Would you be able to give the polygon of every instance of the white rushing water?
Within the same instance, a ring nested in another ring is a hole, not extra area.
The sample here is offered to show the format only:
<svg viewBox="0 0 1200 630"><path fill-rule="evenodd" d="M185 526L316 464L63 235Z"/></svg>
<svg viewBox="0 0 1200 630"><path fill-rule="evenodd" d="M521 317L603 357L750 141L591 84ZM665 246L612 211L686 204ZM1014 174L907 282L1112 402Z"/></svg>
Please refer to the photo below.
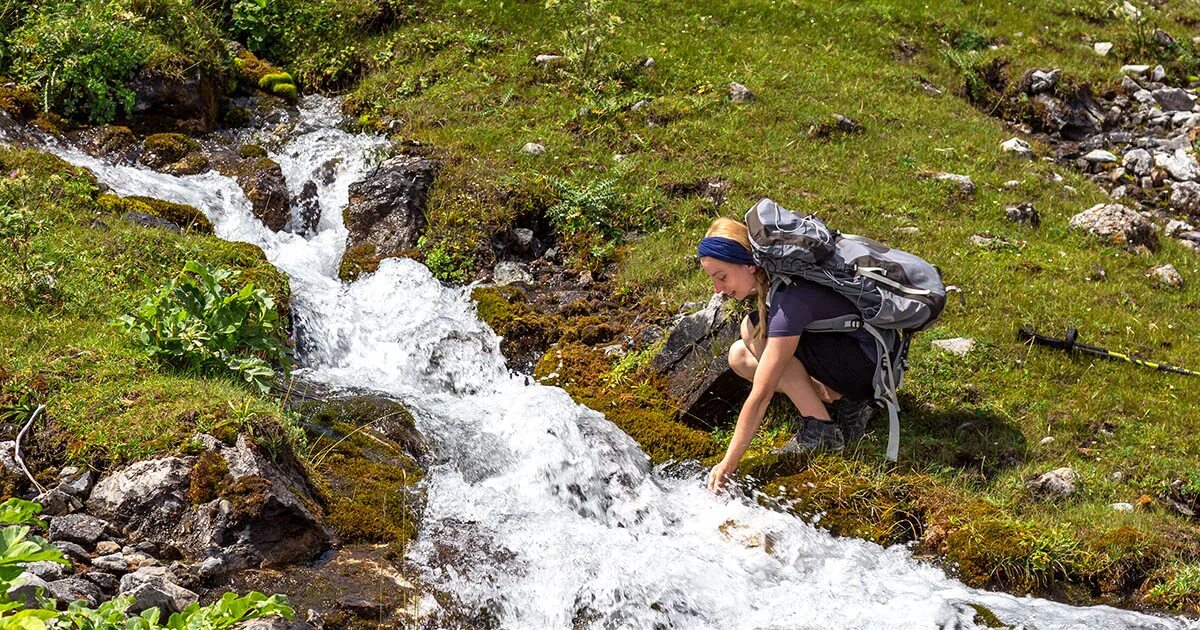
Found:
<svg viewBox="0 0 1200 630"><path fill-rule="evenodd" d="M1032 629L1199 629L1200 623L1101 607L1081 608L968 588L929 564L915 561L906 549L835 537L783 512L765 508L746 497L714 497L705 490L700 472L682 478L653 469L635 443L601 415L574 402L563 390L532 383L507 369L494 333L479 321L466 291L441 286L422 265L410 260L386 259L377 271L347 286L335 274L347 232L340 220L349 184L366 174L369 152L386 144L382 138L339 131L335 102L313 97L306 99L293 137L272 157L280 163L293 192L310 179L317 180L323 215L315 237L269 232L250 213L250 204L233 180L214 174L172 177L129 166L112 166L68 148L53 148L69 161L89 168L121 195L148 195L200 207L214 223L219 237L255 243L291 280L294 308L304 341L306 377L340 387L374 389L400 398L413 409L436 461L426 478L428 500L420 535L408 555L428 584L451 595L464 611L485 611L505 628L905 628L974 628L972 603L988 607L1004 622Z"/></svg>

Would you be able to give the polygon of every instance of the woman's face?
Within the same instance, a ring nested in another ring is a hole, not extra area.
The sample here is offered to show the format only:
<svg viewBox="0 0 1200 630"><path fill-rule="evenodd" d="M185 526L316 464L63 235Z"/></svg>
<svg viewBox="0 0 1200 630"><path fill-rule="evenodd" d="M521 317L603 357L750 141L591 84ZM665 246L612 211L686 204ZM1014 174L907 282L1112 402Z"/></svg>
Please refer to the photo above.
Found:
<svg viewBox="0 0 1200 630"><path fill-rule="evenodd" d="M729 296L739 300L743 300L754 294L757 288L754 273L757 267L753 265L736 264L723 261L706 256L700 258L700 265L712 282L714 292Z"/></svg>

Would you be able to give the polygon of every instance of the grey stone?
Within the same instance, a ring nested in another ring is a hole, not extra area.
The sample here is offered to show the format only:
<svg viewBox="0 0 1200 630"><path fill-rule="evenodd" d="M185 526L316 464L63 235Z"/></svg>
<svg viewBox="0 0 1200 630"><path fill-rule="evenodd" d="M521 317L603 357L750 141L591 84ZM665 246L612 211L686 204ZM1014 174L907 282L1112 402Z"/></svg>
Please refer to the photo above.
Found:
<svg viewBox="0 0 1200 630"><path fill-rule="evenodd" d="M47 561L38 561L29 563L25 567L25 571L34 575L47 581L52 581L62 579L69 575L71 571L70 565L65 565L57 562Z"/></svg>
<svg viewBox="0 0 1200 630"><path fill-rule="evenodd" d="M197 574L202 578L210 578L225 574L225 563L223 559L219 557L208 557L198 564L196 568Z"/></svg>
<svg viewBox="0 0 1200 630"><path fill-rule="evenodd" d="M1169 264L1165 264L1151 268L1147 274L1155 283L1162 287L1175 289L1183 287L1184 281L1182 277L1173 265Z"/></svg>
<svg viewBox="0 0 1200 630"><path fill-rule="evenodd" d="M97 586L106 594L116 594L119 587L119 581L118 577L109 573L97 571L89 571L80 575Z"/></svg>
<svg viewBox="0 0 1200 630"><path fill-rule="evenodd" d="M541 155L545 153L547 149L541 144L532 142L528 142L522 147L521 152L527 155Z"/></svg>
<svg viewBox="0 0 1200 630"><path fill-rule="evenodd" d="M919 227L913 226L902 226L894 229L895 233L904 235L913 236L920 234L920 230Z"/></svg>
<svg viewBox="0 0 1200 630"><path fill-rule="evenodd" d="M1040 440L1039 444L1044 446L1051 444L1055 441L1055 438L1051 436L1047 436Z"/></svg>
<svg viewBox="0 0 1200 630"><path fill-rule="evenodd" d="M1140 85L1133 79L1128 76L1124 76L1121 81L1121 87L1128 93L1132 93L1142 89Z"/></svg>
<svg viewBox="0 0 1200 630"><path fill-rule="evenodd" d="M121 551L121 547L116 541L101 541L96 544L95 549L96 553L102 555L107 555L117 553Z"/></svg>
<svg viewBox="0 0 1200 630"><path fill-rule="evenodd" d="M968 195L973 195L976 189L974 182L969 176L951 173L935 173L933 176L936 181L949 182L955 184L961 193Z"/></svg>
<svg viewBox="0 0 1200 630"><path fill-rule="evenodd" d="M96 585L80 576L74 576L47 583L47 592L63 605L68 605L73 602L83 600L90 606L95 606L104 599L104 595Z"/></svg>
<svg viewBox="0 0 1200 630"><path fill-rule="evenodd" d="M79 471L76 469L73 474L68 475L64 472L60 477L61 481L58 487L58 489L74 497L85 499L95 483L96 474L89 470Z"/></svg>
<svg viewBox="0 0 1200 630"><path fill-rule="evenodd" d="M1200 243L1200 231L1186 231L1179 234L1178 238L1183 241L1188 242Z"/></svg>
<svg viewBox="0 0 1200 630"><path fill-rule="evenodd" d="M745 86L736 82L730 82L728 86L728 94L732 102L744 104L753 102L756 96Z"/></svg>
<svg viewBox="0 0 1200 630"><path fill-rule="evenodd" d="M342 214L348 231L347 248L368 244L375 245L375 256L380 258L396 256L415 247L426 224L425 211L428 194L441 167L441 162L424 158L404 155L386 160L361 180L349 186L349 201Z"/></svg>
<svg viewBox="0 0 1200 630"><path fill-rule="evenodd" d="M1011 153L1023 159L1033 159L1033 150L1031 145L1027 142L1019 138L1014 137L1001 143L1001 150L1006 153Z"/></svg>
<svg viewBox="0 0 1200 630"><path fill-rule="evenodd" d="M1153 142L1152 145L1164 152L1171 153L1181 150L1188 151L1191 149L1191 142L1186 133L1163 139L1159 139Z"/></svg>
<svg viewBox="0 0 1200 630"><path fill-rule="evenodd" d="M37 603L37 596L39 591L45 596L49 596L49 587L48 582L27 570L20 575L17 580L15 585L9 588L7 592L8 597L13 601L24 602L26 606L35 606Z"/></svg>
<svg viewBox="0 0 1200 630"><path fill-rule="evenodd" d="M1162 65L1156 65L1151 74L1151 78L1153 81L1160 82L1165 80L1166 76L1166 71Z"/></svg>
<svg viewBox="0 0 1200 630"><path fill-rule="evenodd" d="M37 502L41 504L43 509L42 514L46 516L57 516L69 514L79 511L82 507L82 502L77 498L56 487L37 497Z"/></svg>
<svg viewBox="0 0 1200 630"><path fill-rule="evenodd" d="M656 64L656 60L652 57L648 57L643 63L643 68L648 69L654 68Z"/></svg>
<svg viewBox="0 0 1200 630"><path fill-rule="evenodd" d="M223 443L218 439L208 434L202 433L196 433L191 438L192 442L199 445L204 451L217 452L223 447Z"/></svg>
<svg viewBox="0 0 1200 630"><path fill-rule="evenodd" d="M1070 218L1069 226L1074 229L1079 229L1113 242L1133 246L1144 245L1153 249L1157 244L1157 236L1153 225L1138 213L1121 204L1098 204Z"/></svg>
<svg viewBox="0 0 1200 630"><path fill-rule="evenodd" d="M1127 190L1125 186L1118 186L1109 191L1109 196L1114 200L1122 199L1126 196Z"/></svg>
<svg viewBox="0 0 1200 630"><path fill-rule="evenodd" d="M1120 70L1121 74L1139 76L1145 74L1150 69L1150 65L1138 64L1128 64L1121 67Z"/></svg>
<svg viewBox="0 0 1200 630"><path fill-rule="evenodd" d="M116 573L123 573L129 570L130 564L122 552L95 557L92 561L92 566L104 571Z"/></svg>
<svg viewBox="0 0 1200 630"><path fill-rule="evenodd" d="M1182 149L1178 149L1173 154L1159 153L1154 154L1156 165L1165 169L1172 178L1178 181L1184 181L1193 180L1200 176L1200 166L1193 155Z"/></svg>
<svg viewBox="0 0 1200 630"><path fill-rule="evenodd" d="M1114 503L1110 506L1113 511L1126 513L1135 511L1133 504L1126 502L1117 502L1119 503Z"/></svg>
<svg viewBox="0 0 1200 630"><path fill-rule="evenodd" d="M1146 106L1157 104L1157 102L1154 96L1150 91L1143 89L1139 89L1133 93L1133 98L1141 104Z"/></svg>
<svg viewBox="0 0 1200 630"><path fill-rule="evenodd" d="M527 266L519 262L507 261L503 261L495 265L493 272L493 281L499 285L506 285L518 282L532 284L535 280L528 270Z"/></svg>
<svg viewBox="0 0 1200 630"><path fill-rule="evenodd" d="M629 109L634 112L638 112L643 110L650 106L650 101L643 99L634 103Z"/></svg>
<svg viewBox="0 0 1200 630"><path fill-rule="evenodd" d="M1118 160L1117 156L1110 152L1102 149L1096 149L1083 156L1084 160L1092 164L1117 162Z"/></svg>
<svg viewBox="0 0 1200 630"><path fill-rule="evenodd" d="M512 231L513 241L517 248L523 251L527 250L532 246L534 239L534 234L533 230L526 228L514 228Z"/></svg>
<svg viewBox="0 0 1200 630"><path fill-rule="evenodd" d="M935 340L930 343L932 347L961 357L966 355L974 346L974 339L970 338L951 338L953 339Z"/></svg>
<svg viewBox="0 0 1200 630"><path fill-rule="evenodd" d="M1184 89L1172 87L1165 87L1154 90L1153 95L1155 99L1164 110L1169 111L1191 111L1195 103L1193 97L1187 93Z"/></svg>
<svg viewBox="0 0 1200 630"><path fill-rule="evenodd" d="M155 607L167 614L179 612L199 599L197 594L172 582L163 582L155 583L144 583L132 589L121 591L122 596L131 597L135 600L129 609L133 612L139 612Z"/></svg>
<svg viewBox="0 0 1200 630"><path fill-rule="evenodd" d="M85 514L69 514L51 519L49 527L49 534L50 540L72 542L87 546L92 546L103 536L108 528L108 523L98 518Z"/></svg>
<svg viewBox="0 0 1200 630"><path fill-rule="evenodd" d="M1140 149L1134 149L1124 154L1122 162L1123 166L1132 174L1137 177L1149 175L1154 165L1154 159L1147 150L1138 148Z"/></svg>
<svg viewBox="0 0 1200 630"><path fill-rule="evenodd" d="M723 308L724 298L715 294L707 305L700 311L681 317L669 333L665 344L652 361L652 369L666 378L668 394L680 404L680 421L693 426L715 426L717 418L736 412L749 389L749 384L729 369L727 351L733 341L740 337L740 322L731 321Z"/></svg>
<svg viewBox="0 0 1200 630"><path fill-rule="evenodd" d="M565 62L564 58L560 55L550 54L540 54L535 57L534 62L537 65L544 67L553 67L561 65Z"/></svg>
<svg viewBox="0 0 1200 630"><path fill-rule="evenodd" d="M1021 185L1021 180L1008 180L1002 184L1002 188L1009 190L1017 188Z"/></svg>
<svg viewBox="0 0 1200 630"><path fill-rule="evenodd" d="M1193 181L1174 182L1169 200L1170 207L1178 211L1190 214L1200 214L1200 183Z"/></svg>
<svg viewBox="0 0 1200 630"><path fill-rule="evenodd" d="M1040 226L1041 219L1040 215L1031 203L1023 203L1007 207L1005 211L1005 215L1007 219L1013 222L1027 224L1035 228Z"/></svg>
<svg viewBox="0 0 1200 630"><path fill-rule="evenodd" d="M1033 70L1030 76L1029 91L1033 94L1050 91L1056 86L1061 75L1061 69L1054 69L1050 71L1040 70Z"/></svg>
<svg viewBox="0 0 1200 630"><path fill-rule="evenodd" d="M81 562L86 562L90 561L90 556L86 550L77 543L66 541L56 541L51 544L64 554L68 558L74 561Z"/></svg>
<svg viewBox="0 0 1200 630"><path fill-rule="evenodd" d="M1097 42L1093 45L1093 49L1095 53L1101 56L1106 56L1110 52L1113 47L1113 43L1109 42Z"/></svg>
<svg viewBox="0 0 1200 630"><path fill-rule="evenodd" d="M1184 221L1175 219L1169 220L1164 228L1165 235L1169 237L1178 237L1185 232L1194 231L1195 229L1192 225Z"/></svg>
<svg viewBox="0 0 1200 630"><path fill-rule="evenodd" d="M158 459L141 461L101 479L95 486L87 502L89 512L99 517L108 519L120 528L123 534L131 538L152 540L170 543L176 539L175 531L183 515L189 507L186 497L189 486L188 476L193 460L176 457Z"/></svg>
<svg viewBox="0 0 1200 630"><path fill-rule="evenodd" d="M1079 480L1079 473L1068 467L1062 467L1045 473L1026 483L1026 488L1035 495L1048 498L1063 498L1073 495L1076 491L1076 486Z"/></svg>

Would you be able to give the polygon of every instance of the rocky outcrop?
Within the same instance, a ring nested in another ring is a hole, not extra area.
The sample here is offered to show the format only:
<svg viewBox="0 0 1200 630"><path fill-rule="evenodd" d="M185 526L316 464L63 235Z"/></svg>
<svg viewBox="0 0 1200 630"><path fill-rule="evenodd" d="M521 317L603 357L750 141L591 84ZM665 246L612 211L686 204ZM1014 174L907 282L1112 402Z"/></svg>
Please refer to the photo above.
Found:
<svg viewBox="0 0 1200 630"><path fill-rule="evenodd" d="M415 247L426 222L425 209L428 193L440 168L440 163L426 158L411 156L398 156L383 162L363 179L349 187L349 203L343 213L345 224L349 231L348 248L369 244L374 246L377 258L396 256Z"/></svg>
<svg viewBox="0 0 1200 630"><path fill-rule="evenodd" d="M1121 204L1098 204L1070 218L1070 228L1083 230L1114 243L1131 246L1143 246L1153 249L1157 246L1157 234L1152 223L1136 212Z"/></svg>
<svg viewBox="0 0 1200 630"><path fill-rule="evenodd" d="M679 320L669 335L663 348L653 359L652 368L666 377L668 384L668 394L680 404L679 420L689 425L712 428L736 413L749 390L749 384L729 368L727 354L729 346L740 337L739 323L729 319L723 309L723 300L715 295L705 308Z"/></svg>
<svg viewBox="0 0 1200 630"><path fill-rule="evenodd" d="M205 133L215 128L219 112L218 96L222 91L219 79L205 74L199 68L178 75L141 71L129 85L137 95L130 126L141 132L170 131L191 134Z"/></svg>
<svg viewBox="0 0 1200 630"><path fill-rule="evenodd" d="M251 202L254 215L262 221L265 226L274 231L283 230L288 223L290 216L290 203L288 190L280 165L268 157L252 155L248 157L224 154L212 156L212 167L222 174L235 179Z"/></svg>

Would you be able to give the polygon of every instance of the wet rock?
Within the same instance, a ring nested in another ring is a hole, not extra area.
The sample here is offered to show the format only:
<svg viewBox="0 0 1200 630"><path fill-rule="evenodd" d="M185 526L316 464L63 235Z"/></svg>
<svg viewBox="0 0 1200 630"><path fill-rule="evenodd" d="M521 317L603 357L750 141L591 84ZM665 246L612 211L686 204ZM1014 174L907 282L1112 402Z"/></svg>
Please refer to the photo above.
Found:
<svg viewBox="0 0 1200 630"><path fill-rule="evenodd" d="M964 356L973 349L975 342L973 338L951 338L953 339L935 340L931 342L931 347L959 356Z"/></svg>
<svg viewBox="0 0 1200 630"><path fill-rule="evenodd" d="M195 134L211 131L215 128L219 112L218 99L223 91L218 82L198 69L180 72L160 73L149 70L149 65L130 82L130 88L137 94L133 111L134 119L130 124L143 131L164 130Z"/></svg>
<svg viewBox="0 0 1200 630"><path fill-rule="evenodd" d="M512 239L512 243L515 249L520 252L525 252L530 250L534 243L534 234L533 230L526 228L515 228L511 231Z"/></svg>
<svg viewBox="0 0 1200 630"><path fill-rule="evenodd" d="M126 537L171 544L177 539L175 531L183 515L189 507L186 498L189 482L188 475L193 460L176 457L141 461L101 479L96 485L87 502L89 513L113 521Z"/></svg>
<svg viewBox="0 0 1200 630"><path fill-rule="evenodd" d="M102 125L73 132L67 135L74 141L76 146L93 157L106 157L123 152L136 143L136 136L128 127L113 125Z"/></svg>
<svg viewBox="0 0 1200 630"><path fill-rule="evenodd" d="M1008 220L1013 222L1026 224L1036 228L1040 226L1041 220L1040 215L1031 203L1022 203L1005 208L1005 215Z"/></svg>
<svg viewBox="0 0 1200 630"><path fill-rule="evenodd" d="M528 142L522 146L521 152L527 155L531 155L535 156L544 154L546 151L546 147L541 144L532 142Z"/></svg>
<svg viewBox="0 0 1200 630"><path fill-rule="evenodd" d="M1079 479L1079 474L1070 467L1063 467L1045 473L1027 482L1026 487L1032 494L1045 498L1064 498L1073 495L1076 491L1076 486Z"/></svg>
<svg viewBox="0 0 1200 630"><path fill-rule="evenodd" d="M321 210L317 184L309 179L304 185L301 193L295 204L296 208L291 227L294 232L303 235L310 235L315 234L321 215Z"/></svg>
<svg viewBox="0 0 1200 630"><path fill-rule="evenodd" d="M976 187L971 177L965 175L950 173L936 173L932 175L936 181L947 182L954 184L962 194L970 196L975 193Z"/></svg>
<svg viewBox="0 0 1200 630"><path fill-rule="evenodd" d="M251 202L254 215L269 229L276 231L284 229L290 217L289 200L285 179L280 165L269 158L258 158L254 163L254 168L237 178L247 197Z"/></svg>
<svg viewBox="0 0 1200 630"><path fill-rule="evenodd" d="M65 565L57 562L45 561L29 562L25 567L25 571L42 579L48 581L53 581L65 578L71 571L70 565Z"/></svg>
<svg viewBox="0 0 1200 630"><path fill-rule="evenodd" d="M1179 149L1171 153L1158 153L1154 155L1156 165L1165 169L1172 178L1178 181L1196 180L1200 175L1200 165L1192 154L1183 149Z"/></svg>
<svg viewBox="0 0 1200 630"><path fill-rule="evenodd" d="M398 156L383 162L362 180L351 185L349 189L349 203L342 214L349 232L347 248L368 244L374 245L376 256L380 258L396 256L416 247L417 241L426 223L425 210L428 193L440 168L439 162L416 156Z"/></svg>
<svg viewBox="0 0 1200 630"><path fill-rule="evenodd" d="M177 234L182 232L181 227L171 221L135 211L130 211L122 215L122 220L128 223L144 227L162 229Z"/></svg>
<svg viewBox="0 0 1200 630"><path fill-rule="evenodd" d="M105 534L108 528L108 523L101 519L87 514L69 514L51 519L49 527L49 538L53 541L64 541L71 542L86 546L92 546Z"/></svg>
<svg viewBox="0 0 1200 630"><path fill-rule="evenodd" d="M1185 181L1181 182L1176 182L1172 185L1172 189L1169 200L1169 204L1171 208L1184 213L1196 215L1200 215L1200 183L1193 181Z"/></svg>
<svg viewBox="0 0 1200 630"><path fill-rule="evenodd" d="M1161 287L1177 289L1183 287L1184 281L1182 277L1173 265L1169 264L1165 264L1151 268L1147 274L1153 281Z"/></svg>
<svg viewBox="0 0 1200 630"><path fill-rule="evenodd" d="M1138 213L1121 204L1098 204L1072 217L1069 224L1071 228L1085 231L1115 243L1136 246L1142 245L1154 249L1157 245L1157 237L1153 224Z"/></svg>
<svg viewBox="0 0 1200 630"><path fill-rule="evenodd" d="M1001 150L1006 153L1010 153L1023 159L1033 159L1033 150L1031 145L1027 142L1019 138L1014 137L1001 143Z"/></svg>
<svg viewBox="0 0 1200 630"><path fill-rule="evenodd" d="M1130 173L1136 177L1141 177L1149 175L1154 165L1154 160L1150 153L1144 149L1138 148L1125 153L1123 157L1122 164L1127 170Z"/></svg>
<svg viewBox="0 0 1200 630"><path fill-rule="evenodd" d="M337 607L361 619L377 619L386 612L384 604L380 601L373 598L361 595L350 595L338 599Z"/></svg>
<svg viewBox="0 0 1200 630"><path fill-rule="evenodd" d="M502 261L496 265L493 271L493 281L499 285L507 285L516 282L521 282L529 284L533 284L534 280L533 276L529 273L527 266L521 263L509 261Z"/></svg>
<svg viewBox="0 0 1200 630"><path fill-rule="evenodd" d="M715 295L702 310L682 318L669 333L666 343L652 361L652 369L667 378L667 393L680 403L680 420L691 425L703 425L710 420L714 427L717 420L736 412L749 389L749 384L729 369L727 349L740 335L740 322L731 321L722 309L723 299Z"/></svg>
<svg viewBox="0 0 1200 630"><path fill-rule="evenodd" d="M82 600L92 607L104 600L104 595L96 585L80 576L74 576L67 578L47 583L46 587L47 593L62 605L66 606L73 602Z"/></svg>
<svg viewBox="0 0 1200 630"><path fill-rule="evenodd" d="M730 82L728 85L728 94L731 101L735 103L744 104L750 103L754 101L756 97L746 86L736 82Z"/></svg>
<svg viewBox="0 0 1200 630"><path fill-rule="evenodd" d="M198 601L197 594L178 585L175 578L168 569L161 567L146 567L124 576L120 580L119 592L121 596L135 598L130 610L134 612L139 612L155 606L167 614L181 611L189 605Z"/></svg>
<svg viewBox="0 0 1200 630"><path fill-rule="evenodd" d="M23 602L27 606L36 606L39 593L46 594L49 590L48 582L28 571L24 571L18 578L15 585L9 588L7 592L9 599L15 602Z"/></svg>
<svg viewBox="0 0 1200 630"><path fill-rule="evenodd" d="M1153 91L1152 94L1156 102L1162 107L1164 111L1184 111L1189 112L1194 108L1194 98L1181 88L1171 87L1163 87Z"/></svg>

